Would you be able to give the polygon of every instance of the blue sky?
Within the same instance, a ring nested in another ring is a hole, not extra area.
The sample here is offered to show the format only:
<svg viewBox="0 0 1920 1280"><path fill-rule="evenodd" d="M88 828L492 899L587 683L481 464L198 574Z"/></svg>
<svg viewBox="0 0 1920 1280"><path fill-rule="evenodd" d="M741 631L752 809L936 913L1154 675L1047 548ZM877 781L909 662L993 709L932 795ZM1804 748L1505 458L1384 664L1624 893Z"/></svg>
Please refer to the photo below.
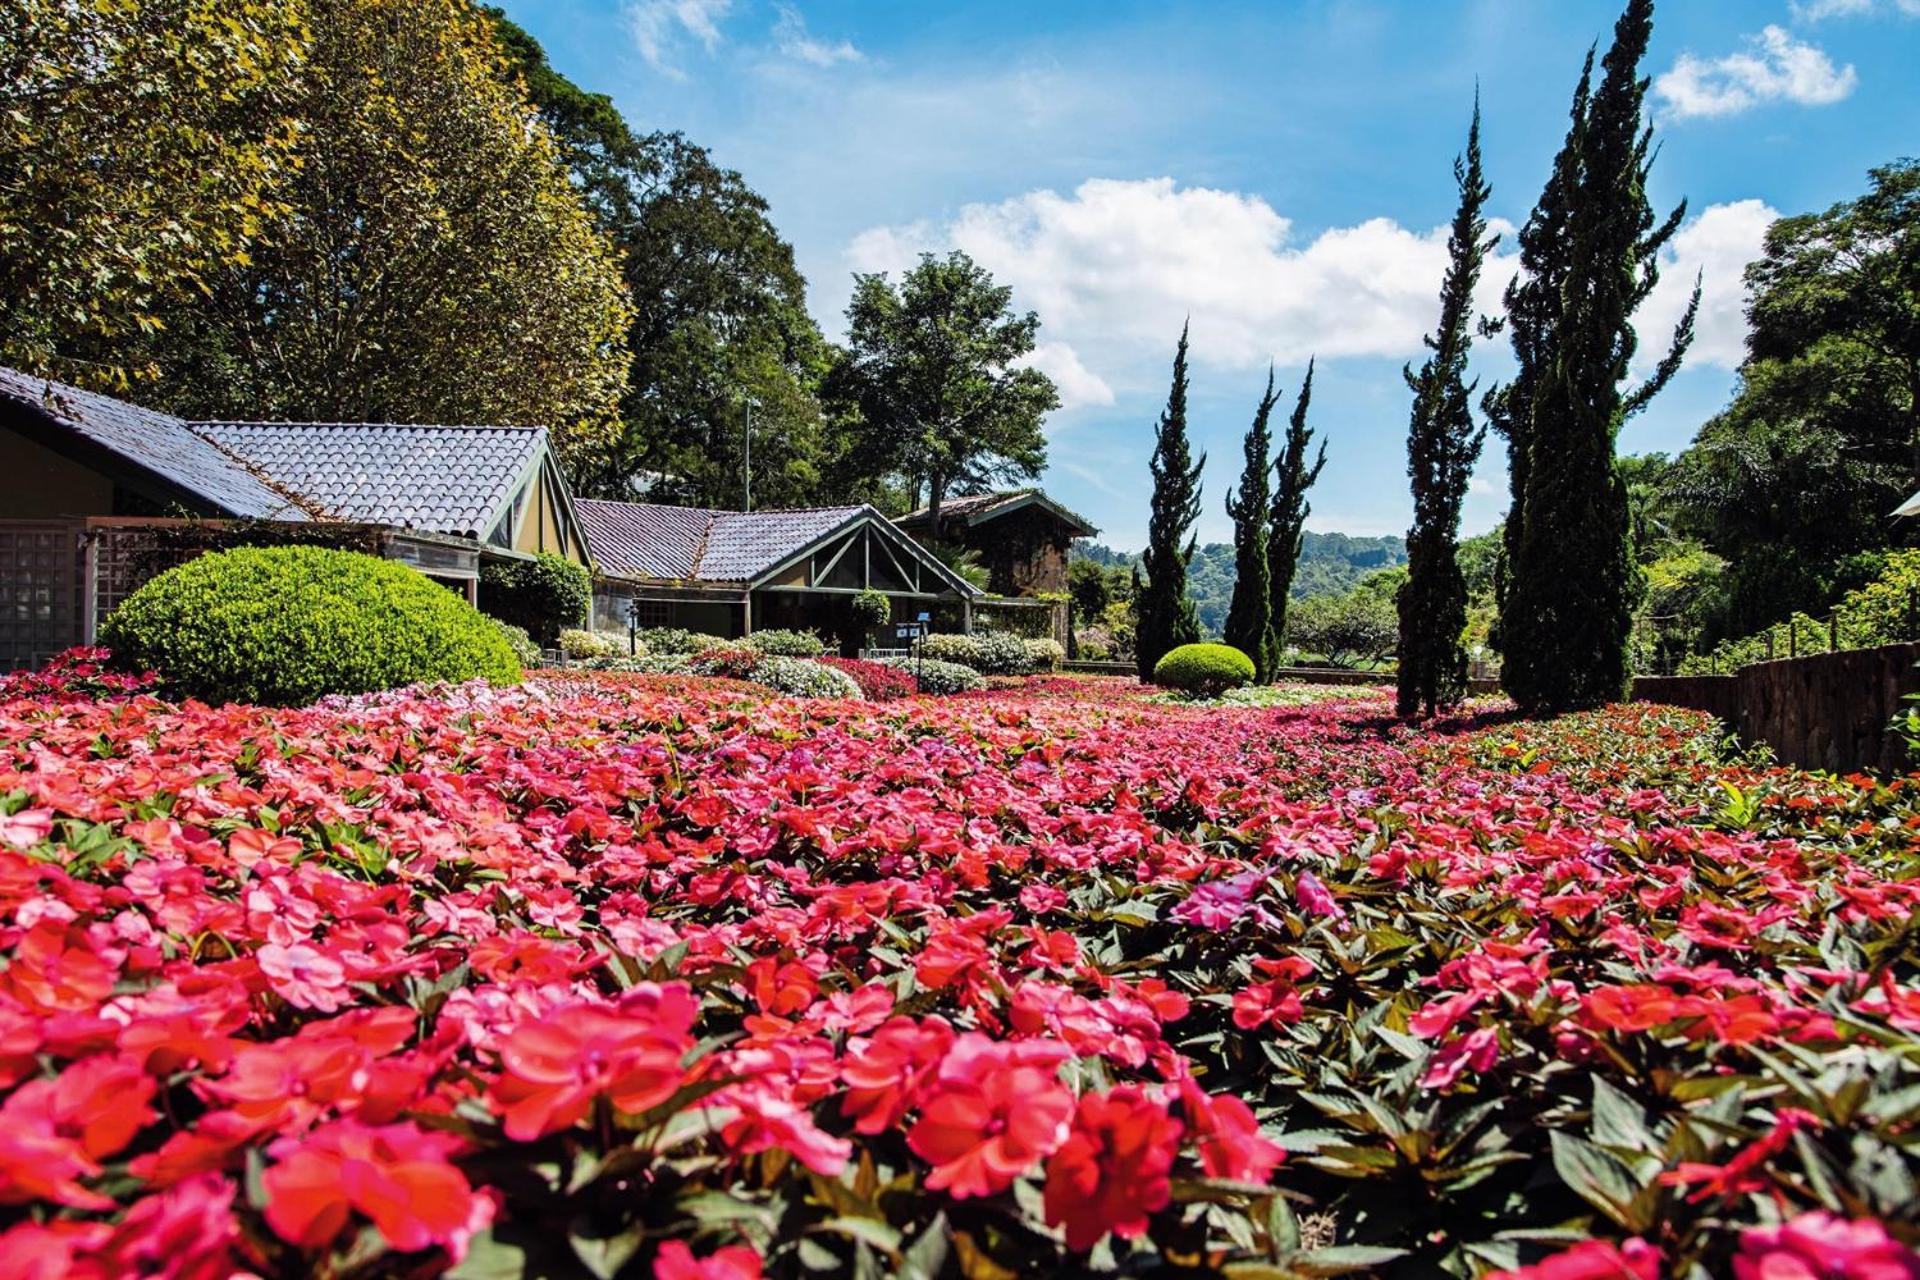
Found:
<svg viewBox="0 0 1920 1280"><path fill-rule="evenodd" d="M1193 317L1192 435L1209 457L1202 541L1229 536L1221 504L1238 471L1240 439L1272 360L1290 397L1311 354L1319 355L1313 421L1329 439L1329 466L1314 496L1313 528L1357 533L1402 532L1411 512L1403 474L1407 398L1398 372L1432 322L1454 192L1448 172L1479 84L1494 216L1517 224L1529 209L1564 130L1568 99L1585 47L1609 34L1618 0L1292 0L1286 3L861 3L837 0L503 0L573 80L611 95L637 128L682 129L765 194L809 281L811 308L831 336L840 337L851 271L903 268L921 251L966 248L1042 317L1040 364L1060 382L1068 404L1051 418L1048 490L1101 525L1109 544L1136 548L1144 538L1148 453L1181 320ZM1743 335L1739 273L1773 215L1821 208L1862 191L1868 167L1920 150L1920 0L1664 0L1648 63L1661 148L1652 190L1662 209L1685 197L1690 209L1666 283L1642 315L1653 347L1671 327L1696 268L1705 274L1707 301L1699 343L1675 385L1623 434L1623 450L1678 449L1727 398ZM1469 533L1491 527L1505 508L1504 457L1491 441L1464 515ZM1504 342L1477 349L1483 378L1505 374ZM1484 294L1491 308L1510 264L1497 260Z"/></svg>

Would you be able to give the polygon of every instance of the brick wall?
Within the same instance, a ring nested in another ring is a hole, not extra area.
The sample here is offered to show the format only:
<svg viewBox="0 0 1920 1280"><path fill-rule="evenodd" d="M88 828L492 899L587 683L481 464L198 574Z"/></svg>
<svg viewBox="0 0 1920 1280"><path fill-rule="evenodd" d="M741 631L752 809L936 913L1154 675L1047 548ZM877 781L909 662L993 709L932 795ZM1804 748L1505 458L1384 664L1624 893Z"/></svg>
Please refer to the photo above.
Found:
<svg viewBox="0 0 1920 1280"><path fill-rule="evenodd" d="M1752 664L1726 676L1649 677L1635 680L1633 697L1703 710L1718 717L1745 741L1767 744L1786 764L1844 772L1868 768L1893 773L1909 768L1901 741L1887 732L1887 724L1901 708L1905 694L1920 692L1920 674L1913 669L1920 656L1920 644L1906 643Z"/></svg>

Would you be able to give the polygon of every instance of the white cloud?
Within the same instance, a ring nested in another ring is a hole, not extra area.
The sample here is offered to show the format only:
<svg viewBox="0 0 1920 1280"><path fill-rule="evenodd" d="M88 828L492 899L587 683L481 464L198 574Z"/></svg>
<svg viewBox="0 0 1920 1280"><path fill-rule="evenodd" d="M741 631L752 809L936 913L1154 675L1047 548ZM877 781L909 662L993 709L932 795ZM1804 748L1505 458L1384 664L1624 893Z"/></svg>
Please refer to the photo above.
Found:
<svg viewBox="0 0 1920 1280"><path fill-rule="evenodd" d="M809 33L803 16L794 6L782 4L779 8L779 16L773 30L775 43L782 54L817 67L830 67L838 63L862 61L864 54L850 42L843 40L836 43L820 40Z"/></svg>
<svg viewBox="0 0 1920 1280"><path fill-rule="evenodd" d="M1844 18L1888 12L1894 12L1907 17L1920 17L1920 0L1855 0L1792 0L1790 8L1795 20L1805 22L1816 22L1832 18Z"/></svg>
<svg viewBox="0 0 1920 1280"><path fill-rule="evenodd" d="M1415 232L1384 216L1329 230L1298 244L1290 221L1257 195L1179 186L1171 178L1089 180L1067 195L1041 189L997 203L966 205L949 221L874 227L854 238L845 255L854 270L899 272L923 253L962 249L1014 290L1017 305L1040 313L1043 343L1032 362L1059 381L1066 406L1101 405L1163 387L1166 362L1182 321L1191 316L1194 362L1220 370L1258 370L1271 360L1298 368L1309 356L1417 359L1436 316L1438 286L1446 265L1446 227ZM1737 367L1745 342L1743 267L1760 252L1764 230L1777 213L1757 199L1710 206L1683 225L1663 256L1662 280L1641 311L1641 375L1662 353L1699 272L1704 297L1689 363ZM1499 314L1501 293L1515 270L1510 233L1483 273L1477 300L1483 313Z"/></svg>
<svg viewBox="0 0 1920 1280"><path fill-rule="evenodd" d="M684 74L674 63L675 52L685 37L690 37L711 53L724 39L718 25L731 8L732 0L630 0L623 9L629 33L639 51L650 65L670 76L681 79Z"/></svg>
<svg viewBox="0 0 1920 1280"><path fill-rule="evenodd" d="M1730 116L1767 102L1784 100L1808 106L1834 104L1850 95L1859 81L1853 65L1836 68L1829 56L1815 45L1798 40L1778 25L1769 25L1757 36L1748 37L1749 49L1706 61L1689 52L1682 53L1671 68L1654 79L1654 92L1668 104L1669 114L1676 118Z"/></svg>
<svg viewBox="0 0 1920 1280"><path fill-rule="evenodd" d="M1185 317L1192 316L1194 361L1235 369L1304 363L1308 356L1411 356L1435 317L1437 287L1446 262L1445 228L1415 233L1384 217L1326 231L1305 245L1294 244L1290 221L1257 196L1205 188L1179 188L1171 177L1135 180L1091 179L1066 196L1042 189L998 203L966 205L950 223L871 228L854 239L846 255L855 270L901 270L922 251L963 249L1014 290L1020 306L1038 310L1047 342L1063 345L1104 382L1151 359L1154 379ZM1493 309L1512 265L1500 258L1483 281L1482 305Z"/></svg>
<svg viewBox="0 0 1920 1280"><path fill-rule="evenodd" d="M1780 214L1758 198L1710 206L1676 233L1662 257L1661 279L1636 316L1636 329L1641 338L1638 364L1648 365L1661 357L1691 293L1697 273L1701 279L1702 297L1687 362L1736 369L1744 357L1747 332L1744 267L1762 254L1766 229Z"/></svg>
<svg viewBox="0 0 1920 1280"><path fill-rule="evenodd" d="M1023 363L1040 371L1053 380L1059 392L1062 410L1086 406L1109 406L1115 403L1115 393L1107 382L1087 368L1074 348L1063 342L1040 342Z"/></svg>

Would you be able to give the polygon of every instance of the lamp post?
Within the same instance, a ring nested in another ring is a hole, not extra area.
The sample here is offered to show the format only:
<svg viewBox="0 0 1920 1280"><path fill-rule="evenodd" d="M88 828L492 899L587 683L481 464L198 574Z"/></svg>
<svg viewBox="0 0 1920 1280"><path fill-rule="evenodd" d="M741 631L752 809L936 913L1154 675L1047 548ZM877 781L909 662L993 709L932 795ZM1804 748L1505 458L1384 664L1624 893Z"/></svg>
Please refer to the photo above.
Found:
<svg viewBox="0 0 1920 1280"><path fill-rule="evenodd" d="M752 412L757 402L753 397L746 397L745 404L743 482L744 497L743 510L750 513L752 509L751 475L752 455Z"/></svg>

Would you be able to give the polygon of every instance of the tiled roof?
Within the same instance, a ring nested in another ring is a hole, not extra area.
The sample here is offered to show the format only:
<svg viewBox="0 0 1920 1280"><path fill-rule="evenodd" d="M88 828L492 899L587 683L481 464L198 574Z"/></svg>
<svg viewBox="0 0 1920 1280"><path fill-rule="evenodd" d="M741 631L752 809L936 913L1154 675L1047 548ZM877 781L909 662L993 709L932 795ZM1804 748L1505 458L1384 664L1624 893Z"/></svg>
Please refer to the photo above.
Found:
<svg viewBox="0 0 1920 1280"><path fill-rule="evenodd" d="M196 497L222 513L238 517L298 521L307 518L299 504L176 417L140 407L118 399L0 367L0 396L34 409L44 421L108 451Z"/></svg>
<svg viewBox="0 0 1920 1280"><path fill-rule="evenodd" d="M859 516L866 509L860 505L839 507L767 511L748 513L722 512L714 516L699 563L700 577L723 581L750 580Z"/></svg>
<svg viewBox="0 0 1920 1280"><path fill-rule="evenodd" d="M382 424L208 422L193 427L234 454L259 467L272 481L317 503L336 519L482 538L546 439L539 428Z"/></svg>
<svg viewBox="0 0 1920 1280"><path fill-rule="evenodd" d="M703 509L576 498L574 507L593 558L602 571L616 577L687 579L694 577L709 524L717 513Z"/></svg>
<svg viewBox="0 0 1920 1280"><path fill-rule="evenodd" d="M1089 521L1061 505L1035 487L1002 492L954 497L943 500L941 511L943 524L950 518L977 524L1032 502L1051 510L1065 523L1083 530L1076 536L1090 536L1099 531ZM904 529L925 526L929 521L931 508L923 507L894 521Z"/></svg>
<svg viewBox="0 0 1920 1280"><path fill-rule="evenodd" d="M610 501L576 500L576 509L596 564L612 576L737 583L749 582L871 509L861 506L762 511L747 513Z"/></svg>

